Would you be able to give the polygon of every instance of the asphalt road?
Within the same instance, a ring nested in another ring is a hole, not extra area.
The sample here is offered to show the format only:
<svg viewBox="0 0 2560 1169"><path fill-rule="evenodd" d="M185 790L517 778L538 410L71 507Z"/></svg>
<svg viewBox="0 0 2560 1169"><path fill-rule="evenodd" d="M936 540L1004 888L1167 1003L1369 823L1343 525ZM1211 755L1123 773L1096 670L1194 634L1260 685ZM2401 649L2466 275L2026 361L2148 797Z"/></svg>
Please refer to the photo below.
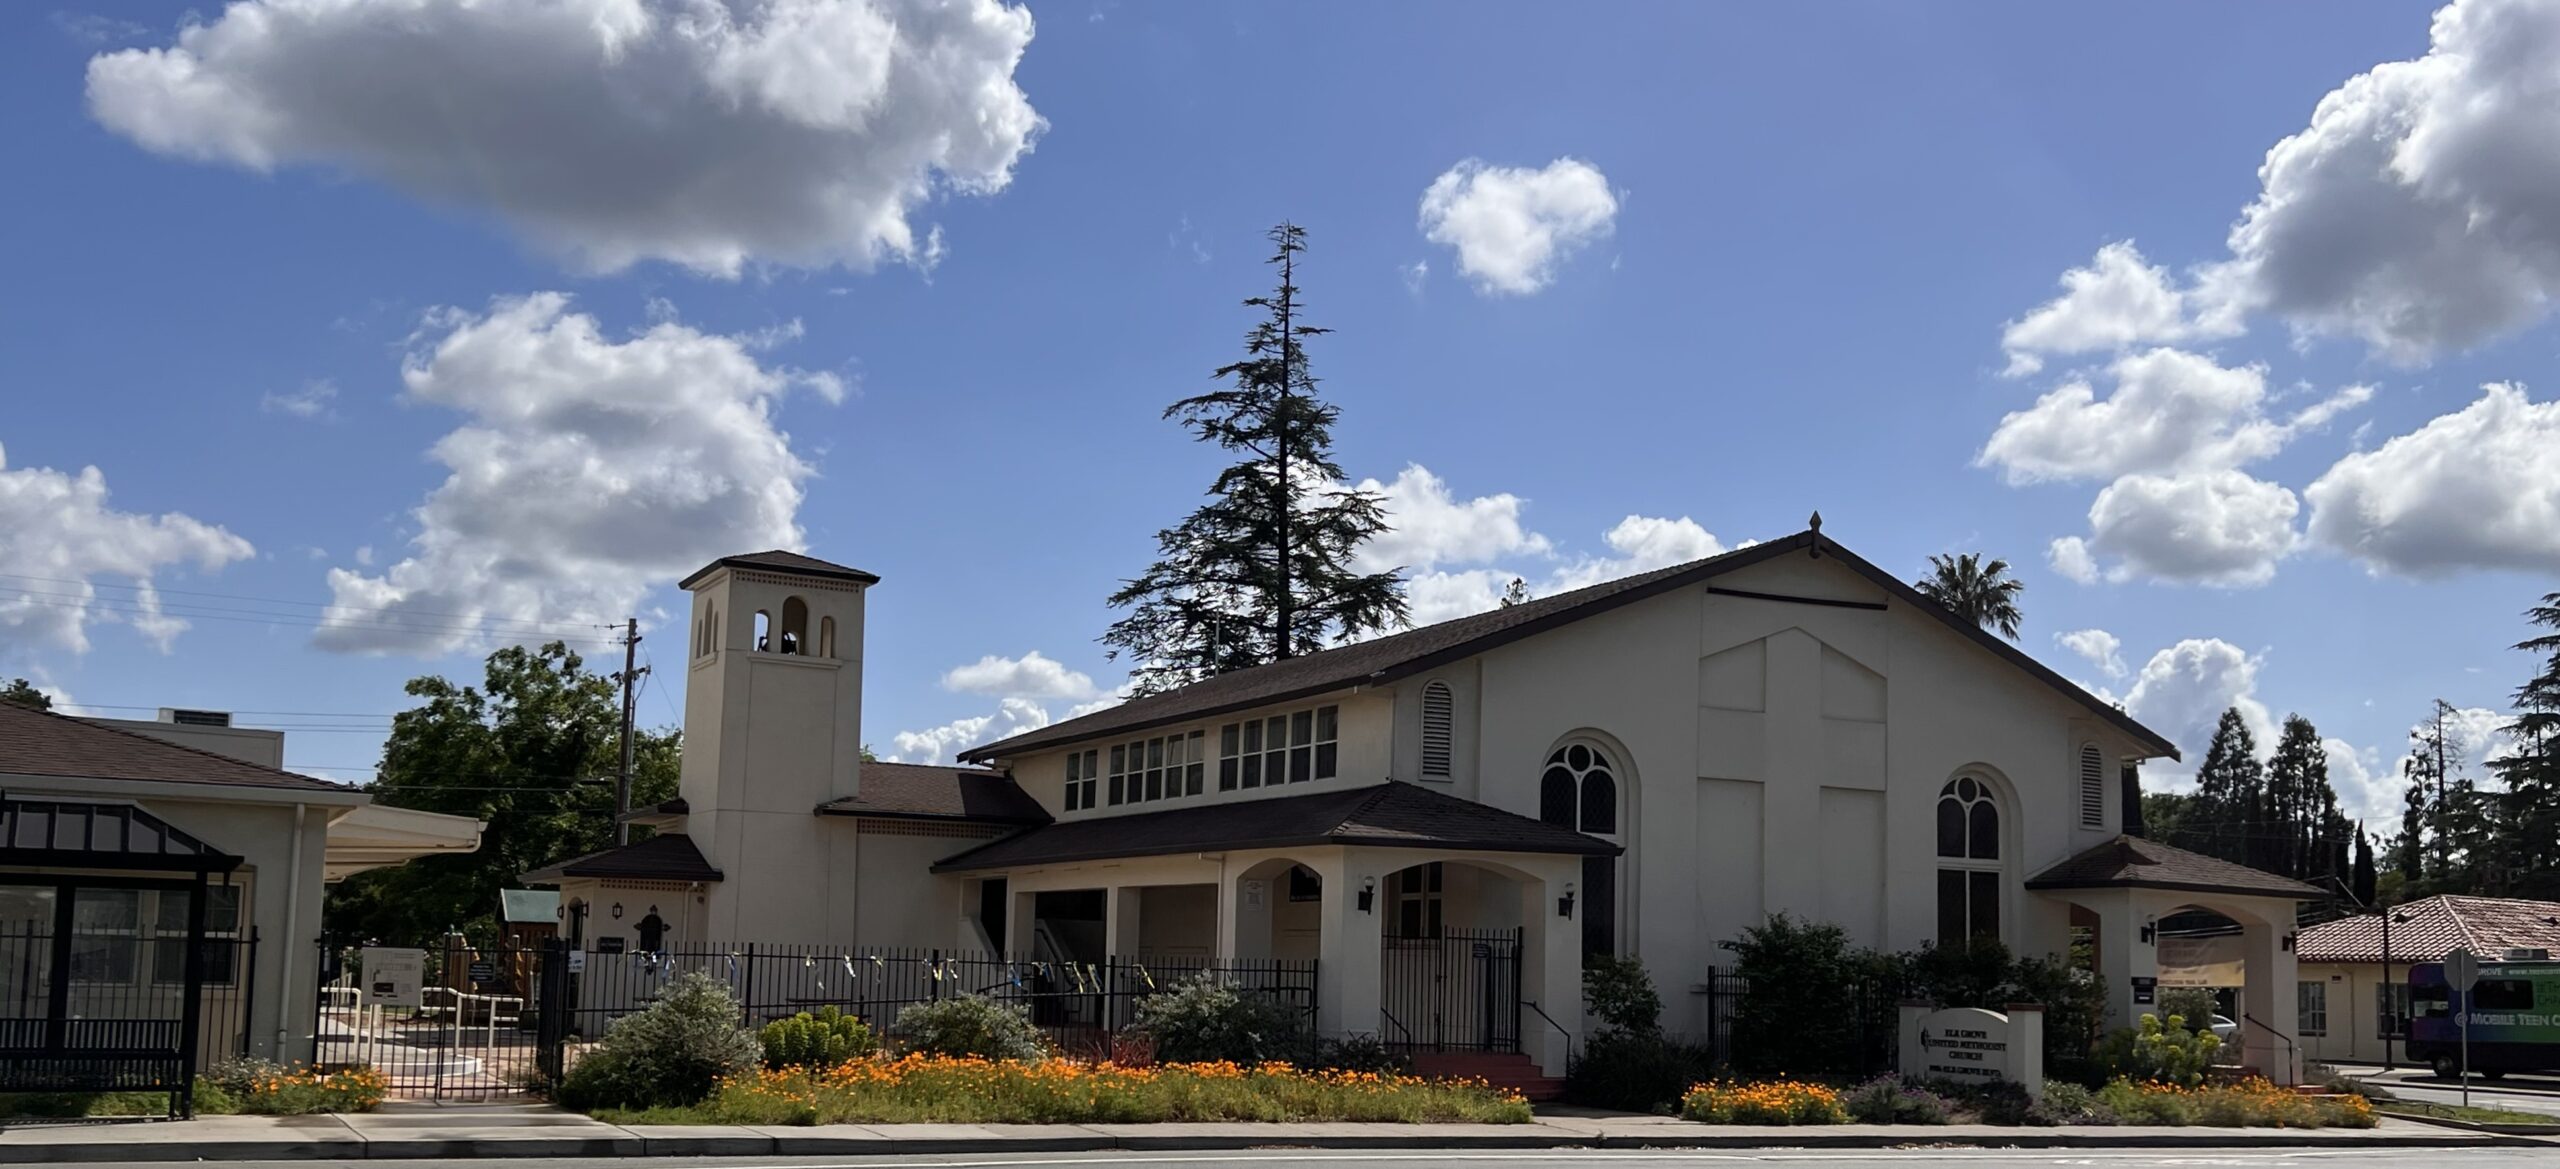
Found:
<svg viewBox="0 0 2560 1169"><path fill-rule="evenodd" d="M2113 1169L2214 1166L2235 1169L2312 1169L2319 1166L2450 1166L2456 1169L2560 1169L2560 1143L2544 1148L2430 1150L2388 1149L2107 1151L2083 1150L1912 1149L1838 1152L1775 1149L1746 1151L1588 1150L1545 1152L1382 1152L1261 1150L1207 1154L1025 1154L1006 1156L859 1158L652 1158L445 1160L432 1162L354 1161L231 1162L234 1169L374 1169L410 1165L448 1169L889 1169L921 1166L930 1169L1670 1169L1751 1166L1970 1167L2080 1166ZM138 1164L121 1169L155 1169Z"/></svg>

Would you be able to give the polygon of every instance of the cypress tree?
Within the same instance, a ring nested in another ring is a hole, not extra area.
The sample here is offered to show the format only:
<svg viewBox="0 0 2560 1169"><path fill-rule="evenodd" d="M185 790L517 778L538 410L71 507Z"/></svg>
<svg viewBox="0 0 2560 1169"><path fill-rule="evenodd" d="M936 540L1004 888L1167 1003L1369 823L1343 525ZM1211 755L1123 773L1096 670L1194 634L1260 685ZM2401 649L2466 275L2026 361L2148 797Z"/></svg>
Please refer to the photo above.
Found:
<svg viewBox="0 0 2560 1169"><path fill-rule="evenodd" d="M1330 331L1304 322L1294 267L1306 249L1304 229L1285 222L1269 232L1280 282L1272 293L1244 301L1264 314L1247 336L1245 356L1215 371L1222 387L1175 402L1163 414L1235 458L1208 487L1206 504L1158 535L1159 559L1109 597L1111 606L1130 610L1101 637L1113 656L1130 655L1135 692L1152 694L1225 672L1317 651L1332 643L1402 625L1408 613L1398 572L1359 573L1351 566L1359 546L1387 528L1380 495L1341 486L1342 472L1332 457L1331 432L1339 410L1318 397L1304 342Z"/></svg>
<svg viewBox="0 0 2560 1169"><path fill-rule="evenodd" d="M2255 864L2264 859L2261 842L2266 836L2266 780L2264 770L2256 755L2254 740L2236 706L2222 713L2200 769L2193 815L2201 822L2199 851L2242 864Z"/></svg>
<svg viewBox="0 0 2560 1169"><path fill-rule="evenodd" d="M2549 631L2519 643L2513 648L2542 657L2540 670L2514 692L2512 700L2517 716L2505 733L2514 741L2514 753L2487 764L2505 788L2499 848L2513 876L2511 895L2536 899L2560 899L2560 591L2546 595L2525 613L2529 621Z"/></svg>

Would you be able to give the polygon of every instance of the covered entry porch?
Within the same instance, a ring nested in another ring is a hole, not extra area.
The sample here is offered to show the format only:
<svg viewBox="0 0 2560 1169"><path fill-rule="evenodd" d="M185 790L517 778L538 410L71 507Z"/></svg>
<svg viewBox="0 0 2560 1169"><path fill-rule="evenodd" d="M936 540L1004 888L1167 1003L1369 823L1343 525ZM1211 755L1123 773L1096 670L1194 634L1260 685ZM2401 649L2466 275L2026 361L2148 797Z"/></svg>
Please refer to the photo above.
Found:
<svg viewBox="0 0 2560 1169"><path fill-rule="evenodd" d="M1057 964L1157 960L1165 970L1209 969L1250 986L1257 970L1314 967L1314 1030L1323 1038L1369 1036L1407 1048L1522 1051L1550 1075L1560 1075L1581 1029L1581 877L1584 857L1613 855L1617 846L1582 834L1407 784L1387 783L1360 788L1054 823L962 853L936 867L969 881L968 927L1014 960Z"/></svg>
<svg viewBox="0 0 2560 1169"><path fill-rule="evenodd" d="M2305 1055L2299 1034L2295 945L2299 903L2327 896L2322 890L2300 881L2136 837L2120 836L2050 868L2027 881L2028 890L2069 903L2075 920L2091 926L2097 969L2108 991L2108 1029L2133 1026L2143 1014L2161 1014L2163 921L2195 910L2222 916L2238 926L2241 967L2237 1029L2223 1055L2283 1086L2300 1082Z"/></svg>

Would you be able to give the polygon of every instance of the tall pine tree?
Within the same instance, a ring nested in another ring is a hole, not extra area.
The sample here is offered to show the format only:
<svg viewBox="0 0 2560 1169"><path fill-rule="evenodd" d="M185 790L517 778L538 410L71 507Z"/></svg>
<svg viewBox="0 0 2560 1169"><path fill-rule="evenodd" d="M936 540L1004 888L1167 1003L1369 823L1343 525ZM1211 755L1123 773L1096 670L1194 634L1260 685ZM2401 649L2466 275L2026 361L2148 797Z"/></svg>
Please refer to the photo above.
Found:
<svg viewBox="0 0 2560 1169"><path fill-rule="evenodd" d="M2560 899L2560 593L2555 591L2525 613L2530 622L2549 631L2519 643L2514 648L2542 658L2538 672L2513 693L2516 716L2505 732L2513 740L2514 752L2487 764L2505 788L2499 846L2504 868L2513 876L2508 892L2515 896L2537 899Z"/></svg>
<svg viewBox="0 0 2560 1169"><path fill-rule="evenodd" d="M2194 842L2185 846L2237 863L2256 864L2264 860L2267 832L2265 772L2256 754L2254 739L2236 707L2222 713L2197 776L2198 785L2191 813L2195 826L2188 834Z"/></svg>
<svg viewBox="0 0 2560 1169"><path fill-rule="evenodd" d="M1407 610L1398 572L1361 573L1352 566L1358 547L1387 528L1380 495L1341 486L1342 473L1331 454L1331 430L1339 410L1317 397L1304 342L1329 330L1304 323L1294 267L1306 249L1304 229L1284 223L1268 233L1276 249L1269 262L1281 273L1275 292L1243 302L1265 314L1247 336L1245 357L1214 372L1223 387L1175 402L1164 414L1236 458L1209 486L1208 501L1179 523L1158 533L1159 559L1108 598L1111 606L1130 610L1101 637L1113 656L1129 655L1135 692L1153 693L1226 672L1316 651L1332 643L1403 624Z"/></svg>
<svg viewBox="0 0 2560 1169"><path fill-rule="evenodd" d="M2288 716L2266 771L2266 839L2259 849L2267 870L2330 886L2345 878L2350 844L2327 768L2326 750L2313 723L2298 714Z"/></svg>

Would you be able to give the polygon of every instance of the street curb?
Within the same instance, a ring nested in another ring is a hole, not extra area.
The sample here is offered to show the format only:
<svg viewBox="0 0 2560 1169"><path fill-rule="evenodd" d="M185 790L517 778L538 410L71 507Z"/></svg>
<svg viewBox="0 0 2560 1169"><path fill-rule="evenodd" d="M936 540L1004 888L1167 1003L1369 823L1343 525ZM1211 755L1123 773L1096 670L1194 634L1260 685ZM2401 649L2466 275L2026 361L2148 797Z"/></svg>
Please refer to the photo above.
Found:
<svg viewBox="0 0 2560 1169"><path fill-rule="evenodd" d="M2377 1114L2393 1119L2476 1133L2531 1137L2560 1136L2560 1117L2548 1123L2507 1123L2467 1121L2454 1118L2432 1116L2381 1109L2377 1109Z"/></svg>
<svg viewBox="0 0 2560 1169"><path fill-rule="evenodd" d="M1997 1137L1969 1134L1932 1140L1926 1126L1892 1133L1825 1133L1816 1128L1787 1128L1746 1135L1660 1134L1637 1137L1525 1131L1515 1136L1499 1134L1169 1134L1161 1137L1087 1132L1053 1136L918 1138L811 1136L536 1137L486 1140L463 1138L187 1143L67 1142L0 1146L0 1164L278 1160L562 1158L566 1157L854 1156L971 1155L1011 1152L1208 1152L1280 1147L1347 1150L1732 1149L1883 1149L1925 1144L1985 1148L2135 1149L2426 1148L2553 1147L2552 1140L2476 1130L2470 1138L2392 1136L2309 1138L2280 1131L2124 1135L2024 1131Z"/></svg>

